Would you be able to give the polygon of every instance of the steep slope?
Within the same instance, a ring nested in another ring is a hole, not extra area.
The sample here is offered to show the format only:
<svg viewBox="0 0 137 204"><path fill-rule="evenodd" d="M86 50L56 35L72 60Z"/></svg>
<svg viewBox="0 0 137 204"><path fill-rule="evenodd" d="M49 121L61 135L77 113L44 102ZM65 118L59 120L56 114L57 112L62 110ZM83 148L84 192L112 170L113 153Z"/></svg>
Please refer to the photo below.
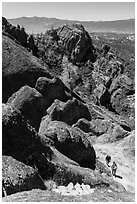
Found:
<svg viewBox="0 0 137 204"><path fill-rule="evenodd" d="M26 84L32 86L30 87L34 87L37 79L42 76L49 77L47 78L52 78L48 71L48 66L46 65L41 61L37 58L35 57L24 48L20 45L13 41L12 39L5 35L3 35L2 38L2 84L3 102L6 102L9 97L21 87Z"/></svg>

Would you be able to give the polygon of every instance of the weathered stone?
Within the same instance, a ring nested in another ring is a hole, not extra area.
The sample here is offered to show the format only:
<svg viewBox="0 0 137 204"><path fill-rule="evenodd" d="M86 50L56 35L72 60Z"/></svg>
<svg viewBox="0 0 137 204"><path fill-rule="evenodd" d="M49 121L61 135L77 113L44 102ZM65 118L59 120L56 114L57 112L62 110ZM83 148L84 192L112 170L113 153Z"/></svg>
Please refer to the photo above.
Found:
<svg viewBox="0 0 137 204"><path fill-rule="evenodd" d="M3 105L2 120L2 151L3 155L9 155L14 157L16 159L25 162L27 157L30 155L37 153L38 154L36 147L36 144L38 144L37 138L37 134L35 130L27 123L21 114L20 111L9 105Z"/></svg>
<svg viewBox="0 0 137 204"><path fill-rule="evenodd" d="M95 153L94 149L91 145L87 138L86 139L86 134L78 128L71 127L64 123L64 122L57 121L53 121L49 123L48 128L44 131L38 133L40 134L44 133L43 136L45 135L55 142L54 143L54 144L57 149L62 153L71 159L75 161L81 165L81 166L88 167L94 169L95 169L96 154Z"/></svg>
<svg viewBox="0 0 137 204"><path fill-rule="evenodd" d="M62 121L70 125L72 125L77 122L78 119L83 118L88 119L86 120L91 120L91 117L88 109L86 105L85 105L81 102L76 99L72 99L74 100L69 100L65 103L63 103L57 100L56 99L54 103L47 111L47 113L51 119L51 120L55 120Z"/></svg>
<svg viewBox="0 0 137 204"><path fill-rule="evenodd" d="M3 156L2 159L2 182L3 194L5 190L6 195L8 195L22 191L25 191L35 189L46 189L46 187L43 181L39 175L37 170L31 167L26 165L23 163L16 160L10 156Z"/></svg>
<svg viewBox="0 0 137 204"><path fill-rule="evenodd" d="M37 130L39 129L40 122L43 115L46 114L47 101L46 100L35 88L32 88L26 85L18 90L18 92L14 93L8 100L7 104L9 104L14 107L21 112L21 113L24 117L30 124L33 127Z"/></svg>
<svg viewBox="0 0 137 204"><path fill-rule="evenodd" d="M37 81L35 87L37 91L41 93L45 98L46 96L46 98L50 105L51 105L52 102L56 99L58 99L64 102L65 102L69 99L71 99L71 97L65 92L66 90L66 88L62 81L58 78L49 79L49 78L44 77L40 77Z"/></svg>
<svg viewBox="0 0 137 204"><path fill-rule="evenodd" d="M60 40L62 40L65 47L68 53L68 55L71 61L76 62L81 62L85 61L90 60L95 63L96 57L93 52L94 49L95 51L94 45L93 47L91 39L88 33L81 24L75 24L71 26L65 25L59 30L58 34L60 38Z"/></svg>
<svg viewBox="0 0 137 204"><path fill-rule="evenodd" d="M36 82L39 77L45 77L52 78L52 76L48 73L46 65L42 66L42 61L32 55L24 48L20 45L15 42L10 38L4 35L2 37L2 88L2 93L3 102L5 103L10 96L17 91L23 86L25 85L29 85L30 87L34 87Z"/></svg>

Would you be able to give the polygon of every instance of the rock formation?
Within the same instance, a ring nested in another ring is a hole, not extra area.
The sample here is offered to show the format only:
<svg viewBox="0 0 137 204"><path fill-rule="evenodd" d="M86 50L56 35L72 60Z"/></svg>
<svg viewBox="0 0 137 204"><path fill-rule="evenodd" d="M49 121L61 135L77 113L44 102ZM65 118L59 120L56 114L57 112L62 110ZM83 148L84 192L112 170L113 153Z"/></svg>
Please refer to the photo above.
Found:
<svg viewBox="0 0 137 204"><path fill-rule="evenodd" d="M55 142L54 143L54 144L57 149L62 153L71 159L75 161L81 165L79 166L88 167L94 169L95 169L96 157L94 149L91 145L87 138L86 139L86 134L83 132L78 128L71 127L66 124L66 123L58 121L52 121L52 123L51 121L46 129L45 129L43 125L44 124L41 124L39 132L39 134L43 135L44 138L44 135L48 137Z"/></svg>
<svg viewBox="0 0 137 204"><path fill-rule="evenodd" d="M43 115L47 113L46 112L47 104L46 99L44 99L42 95L34 88L32 88L26 85L19 89L19 91L14 93L9 99L8 98L7 104L9 104L14 107L21 112L25 119L29 121L29 124L37 130L39 129L40 122Z"/></svg>
<svg viewBox="0 0 137 204"><path fill-rule="evenodd" d="M88 119L86 120L91 120L91 116L90 114L87 106L81 102L74 98L71 100L69 100L65 103L58 101L60 100L55 100L53 104L48 108L47 113L51 119L51 120L55 120L62 121L70 125L72 125L77 122L78 119L83 118Z"/></svg>
<svg viewBox="0 0 137 204"><path fill-rule="evenodd" d="M41 61L36 58L29 53L26 49L16 43L11 39L8 37L3 35L2 40L2 88L3 96L2 94L3 102L6 102L9 97L15 92L19 90L22 86L27 85L32 86L30 87L35 87L35 84L38 78L42 76L43 77L53 78L47 71L47 66L42 66Z"/></svg>
<svg viewBox="0 0 137 204"><path fill-rule="evenodd" d="M58 34L60 38L63 42L63 44L68 54L70 60L75 63L78 62L80 62L90 60L93 62L95 62L96 58L96 56L94 53L95 49L93 45L90 37L88 33L81 24L75 24L71 26L65 25L59 30Z"/></svg>

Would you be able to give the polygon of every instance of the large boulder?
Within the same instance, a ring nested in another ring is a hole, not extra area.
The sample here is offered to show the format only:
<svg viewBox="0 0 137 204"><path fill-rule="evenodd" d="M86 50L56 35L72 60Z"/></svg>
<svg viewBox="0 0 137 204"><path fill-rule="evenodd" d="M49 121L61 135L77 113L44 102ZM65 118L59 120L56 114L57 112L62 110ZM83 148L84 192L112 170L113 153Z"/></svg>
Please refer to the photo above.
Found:
<svg viewBox="0 0 137 204"><path fill-rule="evenodd" d="M58 100L55 100L53 104L47 109L48 118L50 118L47 120L56 120L64 122L68 124L68 125L72 125L78 121L78 119L83 118L84 118L90 121L91 119L91 117L87 106L81 102L74 98L71 100L69 100L65 103L62 102Z"/></svg>
<svg viewBox="0 0 137 204"><path fill-rule="evenodd" d="M47 100L34 88L32 88L26 85L21 88L8 99L7 104L9 104L14 107L18 110L19 110L26 120L28 120L28 121L32 127L33 127L37 130L38 130L42 116L45 114L46 114Z"/></svg>
<svg viewBox="0 0 137 204"><path fill-rule="evenodd" d="M37 91L41 93L45 98L46 96L47 102L48 100L50 105L55 99L58 99L64 102L65 102L69 99L71 98L66 92L67 89L63 82L58 78L49 79L49 78L44 77L40 77L37 81L35 87Z"/></svg>
<svg viewBox="0 0 137 204"><path fill-rule="evenodd" d="M22 191L32 190L33 189L46 189L46 187L43 181L39 175L36 169L33 168L24 164L24 163L18 161L10 156L3 156L2 159L2 181L3 195L5 192L7 196L8 195Z"/></svg>
<svg viewBox="0 0 137 204"><path fill-rule="evenodd" d="M13 107L9 105L5 105L5 103L2 108L2 154L5 155L9 155L20 161L25 162L30 156L35 157L35 156L39 157L41 153L44 149L42 149L42 145L41 145L39 137L34 128L33 128L29 125L21 114L20 111Z"/></svg>
<svg viewBox="0 0 137 204"><path fill-rule="evenodd" d="M57 149L62 153L71 159L75 161L84 167L88 167L94 169L95 169L96 155L93 147L88 140L86 134L78 128L71 127L65 123L63 122L57 121L53 121L49 123L48 128L46 127L45 129L44 124L45 123L42 123L39 130L39 134L43 135L44 138L44 135L54 141L54 144Z"/></svg>
<svg viewBox="0 0 137 204"><path fill-rule="evenodd" d="M85 61L90 60L93 62L95 62L96 58L94 52L93 52L95 49L93 45L90 37L88 33L81 24L75 24L71 26L65 25L58 31L58 36L59 34L60 39L63 43L64 47L65 47L69 57L71 61L75 63L77 62L81 62Z"/></svg>
<svg viewBox="0 0 137 204"><path fill-rule="evenodd" d="M98 138L98 141L107 142L113 142L121 139L127 135L128 131L124 130L121 126L112 120L107 118L105 119L97 119L90 121L85 120L87 119L79 119L77 123L72 126L77 127L78 127L83 131L87 133L92 133L89 135L94 136L94 135L101 138Z"/></svg>
<svg viewBox="0 0 137 204"><path fill-rule="evenodd" d="M5 103L10 96L15 92L19 90L22 86L27 85L34 87L36 82L39 77L45 77L52 78L52 77L48 72L48 66L43 64L43 62L30 54L25 48L15 42L10 38L4 35L2 37L2 94L3 102Z"/></svg>

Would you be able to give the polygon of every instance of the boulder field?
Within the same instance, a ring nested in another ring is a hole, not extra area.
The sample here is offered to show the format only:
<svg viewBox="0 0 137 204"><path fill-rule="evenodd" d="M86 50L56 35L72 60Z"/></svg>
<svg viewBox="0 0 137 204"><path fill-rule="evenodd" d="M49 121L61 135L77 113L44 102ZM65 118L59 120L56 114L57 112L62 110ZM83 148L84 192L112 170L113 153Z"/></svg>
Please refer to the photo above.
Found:
<svg viewBox="0 0 137 204"><path fill-rule="evenodd" d="M102 84L96 88L94 93L97 103L89 103L83 100L76 92L72 91L63 83L59 77L53 77L48 71L48 66L35 57L23 47L8 35L3 34L2 77L3 94L2 117L2 181L3 201L21 200L21 195L26 199L33 201L39 201L38 194L43 196L43 191L47 200L59 201L64 195L58 191L61 187L66 188L70 187L70 182L79 192L86 186L91 190L89 194L95 195L97 199L98 194L104 196L100 201L104 200L106 195L110 198L112 193L113 197L117 196L117 200L128 201L131 195L133 201L133 195L126 191L125 186L121 184L118 180L114 179L109 168L104 163L101 153L98 158L98 152L100 152L100 147L106 143L113 148L117 143L117 148L124 148L122 152L132 160L135 154L134 141L134 132L130 134L132 129L127 120L121 115L110 111L102 107L102 103L108 103L108 97L112 107L119 114L122 107L118 104L119 98L124 95L130 110L134 108L130 102L135 100L130 95L134 89L133 83L130 79L120 72L113 80L106 84ZM58 30L58 34L59 38L68 51L68 58L75 63L87 60L88 59L95 63L96 57L95 49L89 35L82 25L64 26ZM49 180L56 184L58 190L53 191L49 191L47 183ZM109 47L105 46L102 49L105 56L109 51ZM127 192L127 200L123 198ZM107 100L106 99L107 93L109 93ZM90 202L91 198L86 199Z"/></svg>

